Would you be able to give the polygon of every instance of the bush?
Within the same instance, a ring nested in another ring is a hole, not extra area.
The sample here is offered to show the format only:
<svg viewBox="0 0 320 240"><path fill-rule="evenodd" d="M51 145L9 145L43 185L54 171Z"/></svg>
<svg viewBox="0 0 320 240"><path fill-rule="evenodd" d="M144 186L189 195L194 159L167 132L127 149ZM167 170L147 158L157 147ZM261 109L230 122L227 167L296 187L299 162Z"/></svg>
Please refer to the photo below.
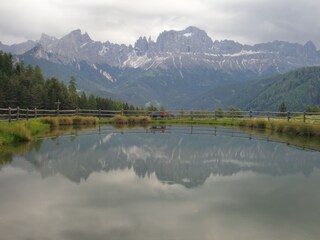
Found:
<svg viewBox="0 0 320 240"><path fill-rule="evenodd" d="M127 123L130 124L135 124L137 122L137 118L139 117L133 116L128 116L127 119Z"/></svg>
<svg viewBox="0 0 320 240"><path fill-rule="evenodd" d="M247 125L247 121L245 120L243 120L239 122L239 126L242 127L246 127Z"/></svg>
<svg viewBox="0 0 320 240"><path fill-rule="evenodd" d="M224 112L222 108L219 108L215 110L215 116L218 118L223 118L224 116Z"/></svg>
<svg viewBox="0 0 320 240"><path fill-rule="evenodd" d="M251 128L256 128L263 129L267 128L267 124L268 124L265 120L259 119L257 120L246 120L240 121L239 125L241 126L245 126Z"/></svg>
<svg viewBox="0 0 320 240"><path fill-rule="evenodd" d="M48 124L52 127L57 127L59 124L59 122L57 118L55 117L43 117L45 118L41 118L40 121L46 124Z"/></svg>
<svg viewBox="0 0 320 240"><path fill-rule="evenodd" d="M127 124L134 125L139 124L144 125L152 122L152 120L150 116L128 116L128 117L120 115L117 115L112 118L112 122L115 124Z"/></svg>
<svg viewBox="0 0 320 240"><path fill-rule="evenodd" d="M285 133L292 135L297 135L299 131L299 126L293 124L289 124L289 123L285 125L283 131Z"/></svg>
<svg viewBox="0 0 320 240"><path fill-rule="evenodd" d="M267 122L264 120L263 120L259 119L261 120L256 120L256 123L255 124L257 128L264 129L267 127Z"/></svg>
<svg viewBox="0 0 320 240"><path fill-rule="evenodd" d="M137 122L140 124L147 124L152 122L151 118L148 116L140 116L139 118L138 116Z"/></svg>
<svg viewBox="0 0 320 240"><path fill-rule="evenodd" d="M77 125L93 125L97 124L98 120L96 117L86 117L76 116L74 117L45 117L41 119L42 122L48 124L52 127L62 126Z"/></svg>
<svg viewBox="0 0 320 240"><path fill-rule="evenodd" d="M60 125L72 125L73 123L73 119L70 117L58 117L59 126Z"/></svg>
<svg viewBox="0 0 320 240"><path fill-rule="evenodd" d="M75 125L96 125L98 121L99 120L95 117L83 117L77 116L72 118L72 124Z"/></svg>
<svg viewBox="0 0 320 240"><path fill-rule="evenodd" d="M277 122L275 125L275 130L276 132L283 133L287 124L287 122L280 121L282 122Z"/></svg>
<svg viewBox="0 0 320 240"><path fill-rule="evenodd" d="M127 124L128 122L128 118L125 116L119 115L117 115L112 118L112 122L116 124Z"/></svg>

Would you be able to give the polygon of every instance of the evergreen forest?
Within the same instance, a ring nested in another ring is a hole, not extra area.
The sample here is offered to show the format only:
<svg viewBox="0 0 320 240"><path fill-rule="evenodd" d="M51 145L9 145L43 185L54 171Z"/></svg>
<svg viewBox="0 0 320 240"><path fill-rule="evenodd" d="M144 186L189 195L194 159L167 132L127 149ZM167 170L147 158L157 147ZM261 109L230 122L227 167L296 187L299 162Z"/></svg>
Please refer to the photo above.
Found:
<svg viewBox="0 0 320 240"><path fill-rule="evenodd" d="M11 54L0 51L0 108L15 107L25 108L52 109L56 109L58 100L60 103L60 109L75 109L77 108L84 109L120 110L133 110L137 108L125 102L113 100L109 98L98 97L92 94L87 95L85 92L78 92L75 78L71 77L68 86L55 77L45 79L39 66L32 67L31 65L24 66L23 62L14 62L13 58Z"/></svg>

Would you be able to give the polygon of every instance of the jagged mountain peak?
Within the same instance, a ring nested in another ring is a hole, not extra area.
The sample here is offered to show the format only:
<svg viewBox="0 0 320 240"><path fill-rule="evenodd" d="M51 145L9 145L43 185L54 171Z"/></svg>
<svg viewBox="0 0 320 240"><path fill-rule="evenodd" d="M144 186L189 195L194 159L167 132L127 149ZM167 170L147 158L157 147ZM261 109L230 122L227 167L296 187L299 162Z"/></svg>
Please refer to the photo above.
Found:
<svg viewBox="0 0 320 240"><path fill-rule="evenodd" d="M0 49L4 48L8 51L19 52L38 43L42 45L33 49L29 56L25 56L26 63L44 64L46 71L53 71L68 74L67 81L71 73L78 76L84 89L96 90L107 89L125 100L139 105L158 100L166 106L180 108L195 96L199 96L210 88L252 79L270 74L281 73L300 67L320 65L320 53L311 41L304 44L293 43L282 41L276 41L252 45L243 45L232 40L212 41L205 31L195 27L191 26L179 31L175 30L165 31L159 34L155 42L143 36L137 39L134 46L112 43L107 41L103 43L91 40L88 34L77 29L59 39L44 35L37 42L16 46L12 45L8 48L0 45ZM96 87L91 84L93 79L98 79ZM215 101L220 102L219 98L214 97ZM53 68L48 70L48 64ZM59 72L55 69L64 69ZM55 62L59 65L51 65Z"/></svg>
<svg viewBox="0 0 320 240"><path fill-rule="evenodd" d="M206 32L198 28L191 26L183 30L178 31L174 30L166 31L162 32L158 37L156 42L158 49L163 52L204 52L212 47L213 43L212 39L208 36Z"/></svg>
<svg viewBox="0 0 320 240"><path fill-rule="evenodd" d="M40 38L39 43L45 47L49 45L58 40L58 39L52 36L50 36L44 33L42 33Z"/></svg>
<svg viewBox="0 0 320 240"><path fill-rule="evenodd" d="M134 50L135 49L138 55L142 55L146 52L148 51L149 47L149 42L146 37L141 37L135 42L134 46Z"/></svg>
<svg viewBox="0 0 320 240"><path fill-rule="evenodd" d="M316 51L317 49L314 43L310 40L306 42L304 46L304 47L313 51Z"/></svg>
<svg viewBox="0 0 320 240"><path fill-rule="evenodd" d="M68 40L75 41L81 43L91 42L93 41L90 37L87 32L83 33L83 35L80 29L77 29L72 31L71 32L60 39L61 40Z"/></svg>
<svg viewBox="0 0 320 240"><path fill-rule="evenodd" d="M207 33L203 30L197 27L193 26L190 26L185 29L178 32L187 33L196 33L203 34L207 35Z"/></svg>
<svg viewBox="0 0 320 240"><path fill-rule="evenodd" d="M42 40L50 39L55 40L58 38L49 35L45 33L42 33L40 38L40 42Z"/></svg>

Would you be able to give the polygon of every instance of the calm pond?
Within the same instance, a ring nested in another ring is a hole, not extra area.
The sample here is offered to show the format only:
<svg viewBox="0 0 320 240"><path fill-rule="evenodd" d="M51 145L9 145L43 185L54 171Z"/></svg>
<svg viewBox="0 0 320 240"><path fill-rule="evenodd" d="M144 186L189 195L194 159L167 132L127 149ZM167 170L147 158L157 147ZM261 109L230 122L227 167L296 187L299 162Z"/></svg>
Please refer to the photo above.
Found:
<svg viewBox="0 0 320 240"><path fill-rule="evenodd" d="M320 152L300 148L278 142L266 136L252 135L234 129L178 126L149 129L140 129L117 130L109 126L97 129L80 131L76 134L65 135L51 139L39 140L21 150L21 145L15 153L1 154L0 177L0 239L29 240L72 240L97 239L142 240L146 239L179 240L248 240L252 239L267 240L318 240L320 235Z"/></svg>

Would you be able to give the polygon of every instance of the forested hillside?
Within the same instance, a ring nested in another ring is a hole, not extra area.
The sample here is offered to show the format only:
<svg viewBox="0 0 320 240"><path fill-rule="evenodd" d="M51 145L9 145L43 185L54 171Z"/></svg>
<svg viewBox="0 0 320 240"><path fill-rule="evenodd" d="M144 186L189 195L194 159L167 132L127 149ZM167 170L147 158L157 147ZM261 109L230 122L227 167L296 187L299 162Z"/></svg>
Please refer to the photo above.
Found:
<svg viewBox="0 0 320 240"><path fill-rule="evenodd" d="M52 78L44 79L41 70L38 66L32 67L31 65L25 66L22 62L14 63L11 54L0 52L0 107L14 107L18 106L24 108L32 108L53 109L57 108L56 103L58 100L61 102L60 109L73 109L77 108L88 109L107 109L111 110L128 109L134 109L134 106L130 106L126 103L119 101L115 101L108 98L97 97L92 94L88 96L83 92L80 94L77 92L76 81L75 77L71 77L68 86L58 79L53 77Z"/></svg>
<svg viewBox="0 0 320 240"><path fill-rule="evenodd" d="M274 111L278 110L279 106L283 101L286 105L288 110L293 111L303 111L308 106L320 104L320 67L309 67L307 68L303 68L286 73L258 79L244 83L233 84L212 89L206 93L195 98L190 102L190 106L195 109L214 109L218 107L226 108L231 105L236 106L244 110L257 110Z"/></svg>
<svg viewBox="0 0 320 240"><path fill-rule="evenodd" d="M281 102L285 102L287 108L291 111L301 111L309 105L316 105L320 104L320 67L311 67L299 69L267 80L273 83L265 87L257 96L247 103L244 107L248 109L265 110L277 110Z"/></svg>

